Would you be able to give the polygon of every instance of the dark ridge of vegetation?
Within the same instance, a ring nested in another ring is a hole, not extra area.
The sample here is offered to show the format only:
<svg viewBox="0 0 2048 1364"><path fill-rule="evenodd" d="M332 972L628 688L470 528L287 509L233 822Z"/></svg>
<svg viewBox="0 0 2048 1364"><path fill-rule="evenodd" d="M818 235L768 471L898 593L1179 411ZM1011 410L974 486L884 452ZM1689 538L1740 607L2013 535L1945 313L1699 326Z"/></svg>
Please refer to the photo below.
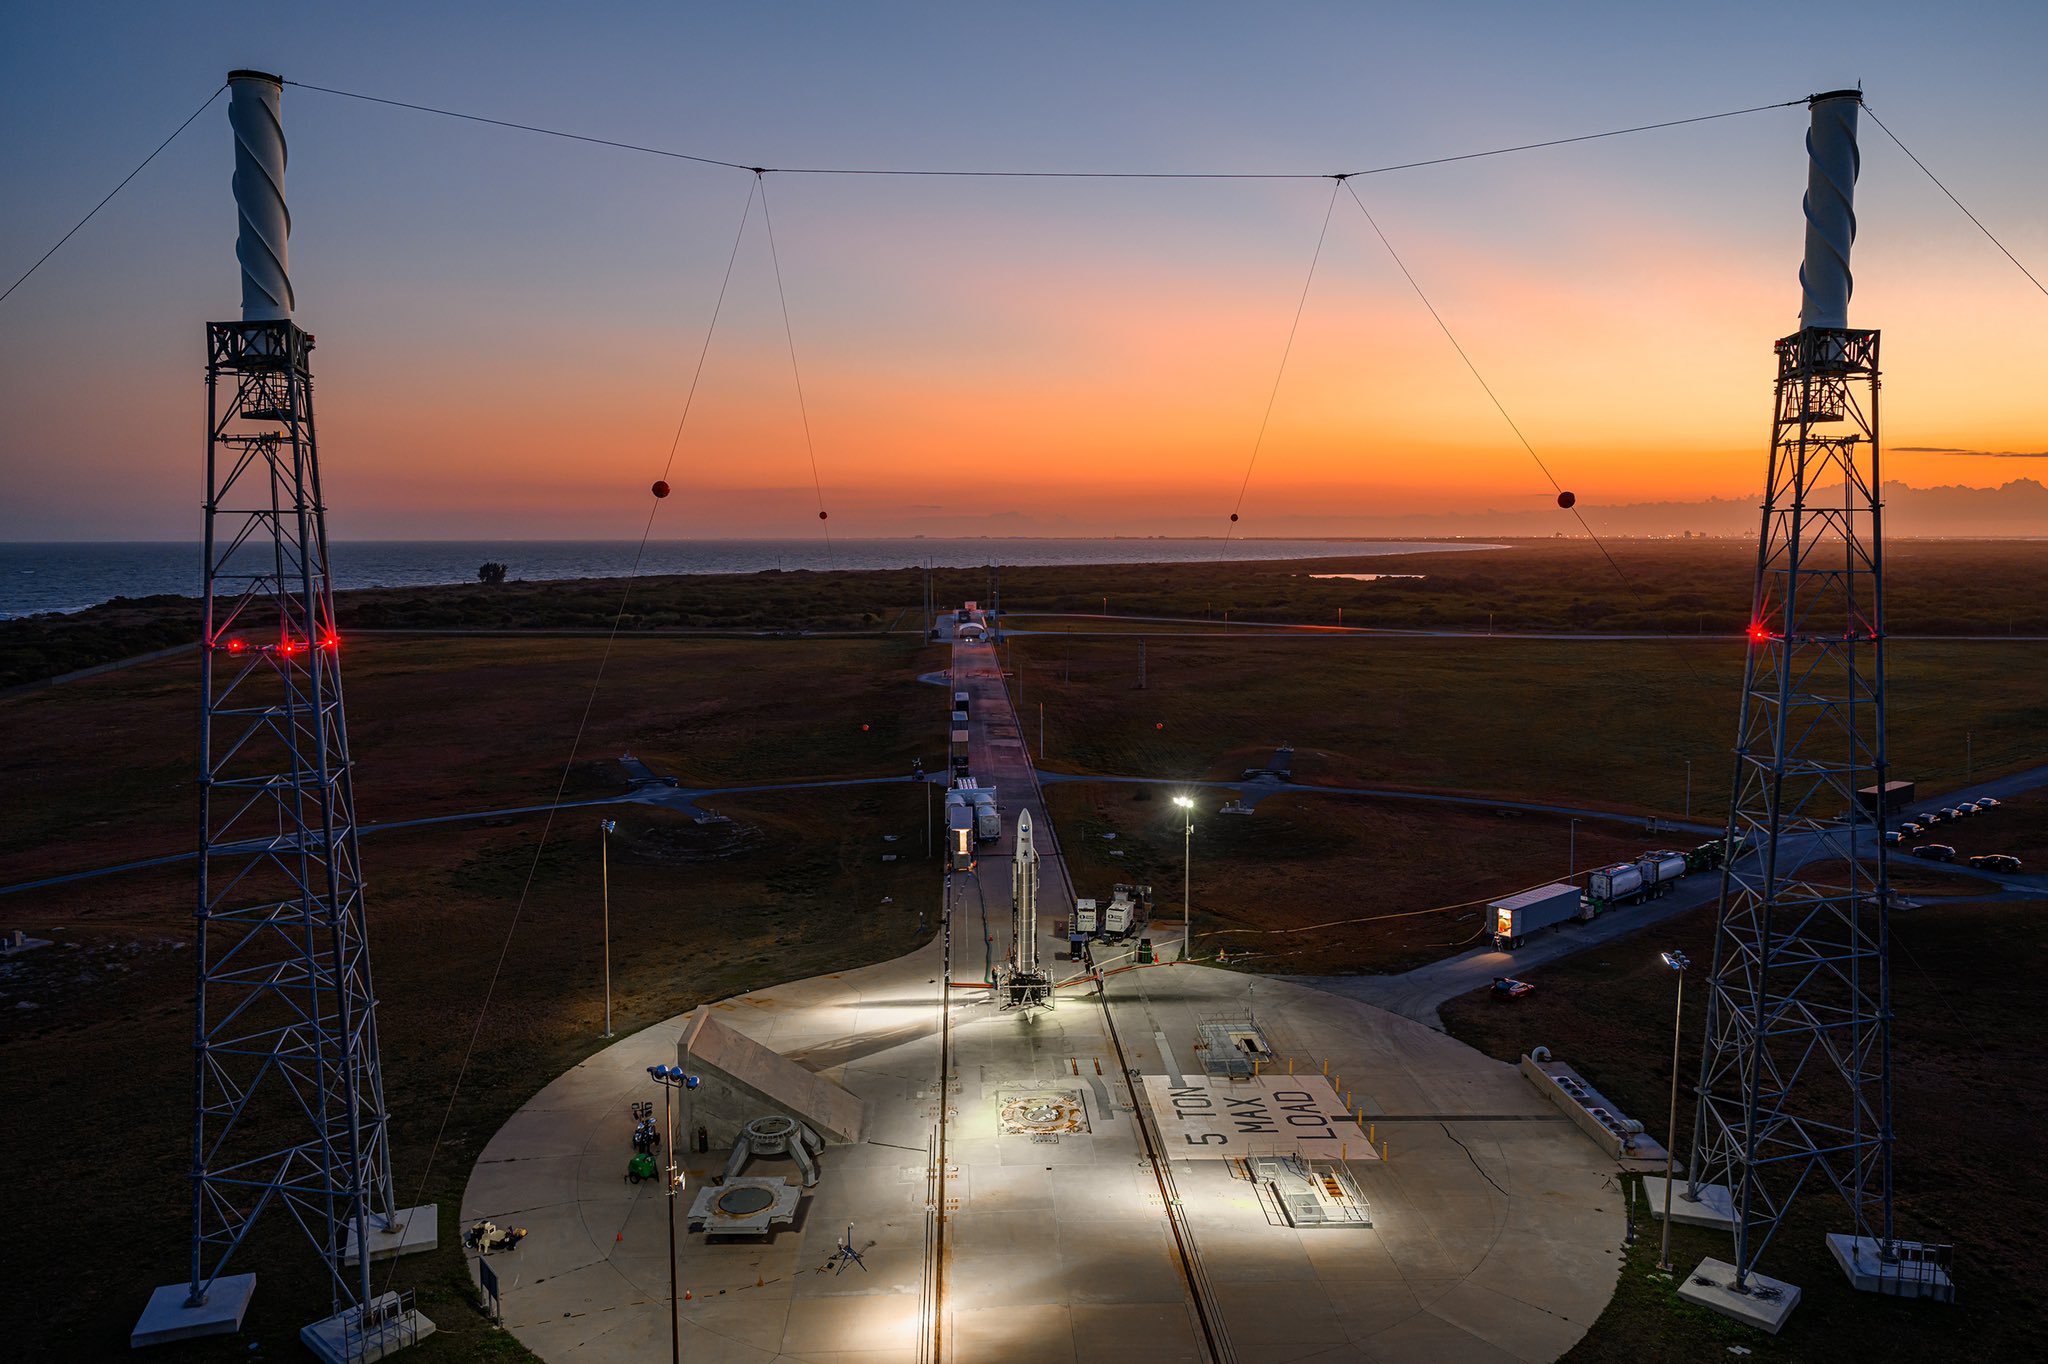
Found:
<svg viewBox="0 0 2048 1364"><path fill-rule="evenodd" d="M1009 614L1076 613L1335 625L1376 628L1591 633L1734 633L1747 621L1755 563L1754 545L1734 540L1618 541L1607 546L1616 564L1585 540L1502 541L1503 549L1272 561L1227 558L1233 548L1218 541L1215 559L1176 564L1017 566L1002 570L1002 601ZM849 632L916 629L922 570L791 571L642 578L626 593L620 579L518 582L515 564L506 583L356 590L337 595L342 630L610 630L616 617L623 631ZM2048 544L2028 541L1896 541L1887 548L1889 630L1896 634L2048 634ZM113 602L82 612L0 622L0 689L195 640L200 608L194 599L162 596ZM934 592L942 608L994 597L989 569L937 569ZM1316 573L1419 574L1367 582L1313 578Z"/></svg>

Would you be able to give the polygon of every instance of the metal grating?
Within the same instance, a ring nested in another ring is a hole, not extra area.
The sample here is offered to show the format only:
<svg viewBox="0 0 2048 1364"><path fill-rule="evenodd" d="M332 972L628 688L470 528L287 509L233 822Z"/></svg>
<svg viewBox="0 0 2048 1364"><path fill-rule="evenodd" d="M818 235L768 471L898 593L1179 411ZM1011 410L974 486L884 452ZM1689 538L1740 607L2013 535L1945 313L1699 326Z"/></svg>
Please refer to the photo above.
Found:
<svg viewBox="0 0 2048 1364"><path fill-rule="evenodd" d="M1247 1174L1290 1227L1301 1229L1340 1227L1371 1228L1370 1208L1359 1186L1341 1162L1313 1161L1296 1156L1257 1156L1246 1161Z"/></svg>

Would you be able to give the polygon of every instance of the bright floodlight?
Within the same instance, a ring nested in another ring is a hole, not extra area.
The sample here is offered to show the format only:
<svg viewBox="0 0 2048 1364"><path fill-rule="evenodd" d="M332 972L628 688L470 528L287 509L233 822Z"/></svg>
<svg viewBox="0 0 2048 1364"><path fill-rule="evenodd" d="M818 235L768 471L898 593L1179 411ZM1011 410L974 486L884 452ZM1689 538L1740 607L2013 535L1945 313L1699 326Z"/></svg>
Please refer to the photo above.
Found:
<svg viewBox="0 0 2048 1364"><path fill-rule="evenodd" d="M1184 796L1176 796L1172 798L1174 804L1183 807L1191 808L1194 803L1190 797Z"/></svg>
<svg viewBox="0 0 2048 1364"><path fill-rule="evenodd" d="M1664 963L1670 968L1681 972L1687 970L1691 964L1683 951L1664 951L1661 956Z"/></svg>

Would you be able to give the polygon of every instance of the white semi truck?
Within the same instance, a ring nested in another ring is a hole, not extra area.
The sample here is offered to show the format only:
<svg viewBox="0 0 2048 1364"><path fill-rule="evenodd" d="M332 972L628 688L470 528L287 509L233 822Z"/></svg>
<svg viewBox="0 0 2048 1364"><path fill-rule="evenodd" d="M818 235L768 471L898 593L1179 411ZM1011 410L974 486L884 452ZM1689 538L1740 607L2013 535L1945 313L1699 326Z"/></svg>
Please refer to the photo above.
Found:
<svg viewBox="0 0 2048 1364"><path fill-rule="evenodd" d="M1489 910L1494 919L1493 944L1496 950L1507 950L1520 946L1524 938L1534 931L1580 917L1582 913L1581 893L1574 884L1552 884L1522 892L1490 903Z"/></svg>

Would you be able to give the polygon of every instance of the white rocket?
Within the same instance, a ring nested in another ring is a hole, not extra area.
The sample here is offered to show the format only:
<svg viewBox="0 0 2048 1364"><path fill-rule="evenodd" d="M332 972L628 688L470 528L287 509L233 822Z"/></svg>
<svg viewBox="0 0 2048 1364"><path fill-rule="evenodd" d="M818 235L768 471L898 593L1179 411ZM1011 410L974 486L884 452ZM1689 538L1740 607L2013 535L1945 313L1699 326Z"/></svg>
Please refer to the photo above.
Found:
<svg viewBox="0 0 2048 1364"><path fill-rule="evenodd" d="M1015 976L1036 977L1038 970L1036 960L1036 899L1040 876L1040 860L1034 846L1031 821L1028 811L1019 812L1016 828L1012 891L1013 927L1012 965Z"/></svg>

